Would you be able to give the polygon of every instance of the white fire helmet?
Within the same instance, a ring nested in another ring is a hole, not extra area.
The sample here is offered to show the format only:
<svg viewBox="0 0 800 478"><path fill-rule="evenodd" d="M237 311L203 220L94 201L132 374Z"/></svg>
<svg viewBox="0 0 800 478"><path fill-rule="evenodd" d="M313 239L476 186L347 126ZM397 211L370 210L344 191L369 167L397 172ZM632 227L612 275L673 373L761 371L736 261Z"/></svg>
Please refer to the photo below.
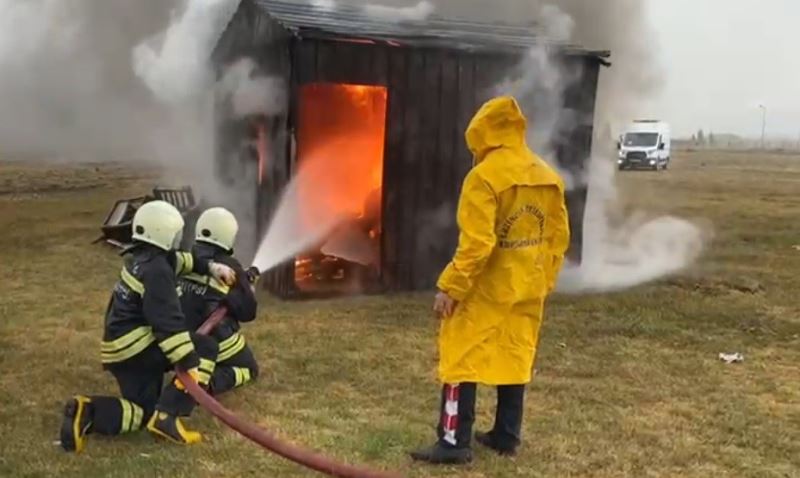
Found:
<svg viewBox="0 0 800 478"><path fill-rule="evenodd" d="M134 217L132 227L132 239L150 244L167 251L177 248L181 240L185 221L179 211L172 205L164 201L156 200L144 204L137 211Z"/></svg>
<svg viewBox="0 0 800 478"><path fill-rule="evenodd" d="M238 223L235 217L231 212L224 208L217 207L204 211L198 219L196 225L196 241L216 245L227 251L233 250L238 230Z"/></svg>

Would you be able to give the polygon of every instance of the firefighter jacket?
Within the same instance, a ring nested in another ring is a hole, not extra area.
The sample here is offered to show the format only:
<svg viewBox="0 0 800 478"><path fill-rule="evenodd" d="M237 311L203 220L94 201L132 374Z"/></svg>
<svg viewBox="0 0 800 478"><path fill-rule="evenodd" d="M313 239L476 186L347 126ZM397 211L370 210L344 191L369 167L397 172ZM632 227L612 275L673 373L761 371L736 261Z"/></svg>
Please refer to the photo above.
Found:
<svg viewBox="0 0 800 478"><path fill-rule="evenodd" d="M453 315L442 319L439 338L440 361L439 376L444 383L478 382L488 385L515 385L529 383L537 346L545 299L554 287L569 241L569 226L562 180L550 166L528 149L525 142L526 121L515 99L502 96L485 104L471 121L466 133L466 141L475 158L475 165L465 179L458 207L457 220L460 232L458 247L452 260L439 278L438 287L459 302Z"/></svg>
<svg viewBox="0 0 800 478"><path fill-rule="evenodd" d="M101 356L104 367L129 360L143 351L155 342L171 363L189 369L197 366L199 362L180 305L177 291L176 276L194 272L208 274L209 262L195 257L188 252L167 252L146 244L139 244L122 253L125 258L120 277L113 290L106 314Z"/></svg>
<svg viewBox="0 0 800 478"><path fill-rule="evenodd" d="M197 330L209 316L221 306L225 306L228 312L225 319L210 334L219 342L218 362L224 362L243 350L246 345L245 338L240 332L240 323L253 321L256 317L257 303L245 271L239 261L221 248L213 245L197 243L192 250L194 256L205 261L213 261L229 266L237 273L236 285L229 287L206 274L195 273L185 275L179 278L178 283L181 305L191 330Z"/></svg>

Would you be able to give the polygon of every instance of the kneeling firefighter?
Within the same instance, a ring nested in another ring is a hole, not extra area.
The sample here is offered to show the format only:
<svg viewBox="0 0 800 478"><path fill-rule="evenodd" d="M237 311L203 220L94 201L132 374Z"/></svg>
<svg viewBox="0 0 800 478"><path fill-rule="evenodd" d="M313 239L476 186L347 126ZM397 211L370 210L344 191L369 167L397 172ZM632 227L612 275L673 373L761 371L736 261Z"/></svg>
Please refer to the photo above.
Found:
<svg viewBox="0 0 800 478"><path fill-rule="evenodd" d="M218 347L214 339L195 335L188 328L181 309L176 288L176 275L191 273L209 274L219 281L232 284L236 275L229 267L185 252L174 252L183 232L184 220L176 208L164 201L153 201L143 205L136 213L133 222L133 246L123 252L125 259L120 278L113 290L106 314L101 356L103 367L114 376L120 388L121 398L100 396L76 396L66 403L61 431L61 446L68 451L82 452L88 434L117 435L135 431L147 424L147 429L157 436L181 443L194 443L202 440L199 433L186 430L178 417L179 412L193 409L195 402L184 390L183 384L176 378L162 390L164 374L177 367L187 372L202 386L206 387L214 371Z"/></svg>
<svg viewBox="0 0 800 478"><path fill-rule="evenodd" d="M546 298L554 287L569 241L569 226L562 180L555 171L529 149L524 141L527 123L517 102L512 97L499 97L483 105L466 130L467 145L475 157L475 165L465 179L458 208L457 219L460 235L456 254L438 280L439 291L434 306L441 319L439 339L439 377L443 385L437 443L412 454L413 459L434 463L466 463L472 459L471 436L474 419L477 383L497 387L497 407L494 427L487 433L476 433L477 441L501 454L514 454L520 442L525 385L530 382Z"/></svg>
<svg viewBox="0 0 800 478"><path fill-rule="evenodd" d="M210 334L219 343L219 351L209 390L215 396L251 382L257 378L259 370L255 357L240 331L240 323L253 321L256 316L257 306L253 285L260 273L252 268L245 272L239 261L233 257L234 246L238 232L238 224L234 214L223 208L212 208L203 212L196 224L196 241L192 251L194 256L226 265L235 271L237 278L235 286L231 287L207 275L197 273L183 276L178 281L181 305L189 325L194 330L200 327L208 316L221 306L227 307L227 316Z"/></svg>

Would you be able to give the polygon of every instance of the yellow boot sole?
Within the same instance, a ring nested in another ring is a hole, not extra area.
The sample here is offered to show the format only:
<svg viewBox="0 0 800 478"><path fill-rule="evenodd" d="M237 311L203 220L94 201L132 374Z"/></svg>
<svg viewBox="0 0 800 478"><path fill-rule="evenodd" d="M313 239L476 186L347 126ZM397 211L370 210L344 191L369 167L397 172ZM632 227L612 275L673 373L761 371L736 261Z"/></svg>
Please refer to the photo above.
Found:
<svg viewBox="0 0 800 478"><path fill-rule="evenodd" d="M86 435L87 429L81 429L81 420L86 410L87 406L91 401L88 397L82 396L75 396L69 401L65 407L64 416L60 437L62 447L67 451L71 451L78 454L82 453L85 448L86 442Z"/></svg>

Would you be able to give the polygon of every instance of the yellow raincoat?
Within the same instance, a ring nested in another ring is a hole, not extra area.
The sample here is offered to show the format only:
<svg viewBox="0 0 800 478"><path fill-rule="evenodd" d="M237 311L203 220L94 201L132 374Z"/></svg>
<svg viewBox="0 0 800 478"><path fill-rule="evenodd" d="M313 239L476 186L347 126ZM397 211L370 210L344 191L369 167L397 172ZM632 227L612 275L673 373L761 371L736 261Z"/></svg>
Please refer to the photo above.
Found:
<svg viewBox="0 0 800 478"><path fill-rule="evenodd" d="M464 181L457 216L460 234L458 247L453 259L439 278L438 287L457 301L458 305L453 315L442 320L439 341L439 377L444 384L475 382L490 385L514 385L530 383L545 299L554 287L569 241L570 234L562 180L556 172L528 148L525 142L526 119L516 101L510 97L500 97L487 102L472 120L466 132L467 145L475 157L475 165Z"/></svg>

